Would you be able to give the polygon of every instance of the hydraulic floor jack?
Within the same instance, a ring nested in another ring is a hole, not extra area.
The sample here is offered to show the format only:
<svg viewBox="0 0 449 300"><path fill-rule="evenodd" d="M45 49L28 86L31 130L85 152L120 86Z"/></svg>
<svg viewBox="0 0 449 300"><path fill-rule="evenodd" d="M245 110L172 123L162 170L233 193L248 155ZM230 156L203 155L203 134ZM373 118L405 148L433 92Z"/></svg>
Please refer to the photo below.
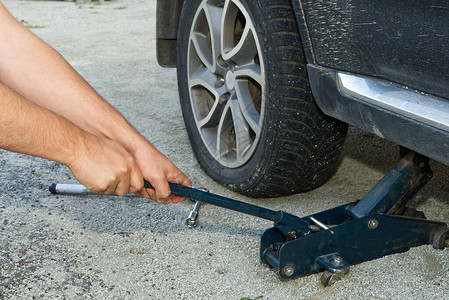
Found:
<svg viewBox="0 0 449 300"><path fill-rule="evenodd" d="M187 225L194 227L201 203L207 203L273 221L275 226L266 230L261 237L260 252L260 260L275 271L282 281L322 271L321 283L325 286L330 285L347 273L350 265L359 263L392 254L406 251L413 247L431 243L436 250L449 246L449 227L444 223L427 220L421 212L405 207L406 203L415 195L432 176L428 158L410 151L393 169L391 169L363 199L331 209L301 218L282 211L276 211L220 196L199 188L191 188L170 183L171 193L197 201L187 221ZM61 193L65 190L54 184L49 189L54 193ZM145 181L145 187L152 187Z"/></svg>

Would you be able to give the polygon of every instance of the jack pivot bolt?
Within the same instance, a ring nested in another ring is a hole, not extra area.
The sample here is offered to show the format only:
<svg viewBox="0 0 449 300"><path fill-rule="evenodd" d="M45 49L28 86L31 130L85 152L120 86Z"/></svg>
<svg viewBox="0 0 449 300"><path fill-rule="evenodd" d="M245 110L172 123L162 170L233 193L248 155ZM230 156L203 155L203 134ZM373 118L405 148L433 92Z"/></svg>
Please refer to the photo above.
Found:
<svg viewBox="0 0 449 300"><path fill-rule="evenodd" d="M373 230L377 228L379 224L379 222L375 219L370 219L368 222L368 227Z"/></svg>
<svg viewBox="0 0 449 300"><path fill-rule="evenodd" d="M285 276L290 277L294 274L294 268L291 266L287 266L283 268L283 272Z"/></svg>

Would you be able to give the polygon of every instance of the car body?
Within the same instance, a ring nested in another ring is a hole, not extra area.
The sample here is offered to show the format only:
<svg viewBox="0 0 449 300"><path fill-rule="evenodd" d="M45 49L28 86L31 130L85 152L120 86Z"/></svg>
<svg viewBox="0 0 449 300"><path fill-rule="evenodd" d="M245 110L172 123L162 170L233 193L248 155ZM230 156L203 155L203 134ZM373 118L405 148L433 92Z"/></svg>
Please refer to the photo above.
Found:
<svg viewBox="0 0 449 300"><path fill-rule="evenodd" d="M299 146L297 151L292 145L296 137L307 141L321 134L329 134L328 138L317 141L338 140L335 147L309 165L322 163L331 166L323 178L304 187L283 192L281 195L309 190L322 184L335 172L345 132L344 124L350 124L443 163L449 165L449 50L449 24L447 20L447 4L442 1L385 1L349 0L339 1L291 0L251 0L219 1L159 0L157 14L157 49L159 65L167 67L181 66L179 52L189 44L179 44L179 39L191 32L190 42L194 43L196 30L202 23L221 28L221 50L225 55L227 19L236 15L242 15L243 33L250 23L255 37L242 42L250 44L254 39L258 50L256 62L265 77L260 90L266 95L265 106L269 110L270 98L277 102L276 107L286 111L292 108L267 90L275 88L276 76L303 68L273 69L273 64L285 63L295 50L304 58L295 59L291 64L302 63L306 66L304 78L309 81L298 90L299 99L302 90L310 88L313 98L327 123L316 127L334 126L332 133L316 131L304 139L300 133L308 130L308 125L314 122L310 117L300 121L304 126L298 126L294 135L288 135L292 143L277 149L278 153L289 147L289 151L275 157L281 161L293 152L306 153L299 158L291 158L296 162L295 171L309 164L304 162L305 157L314 157L322 152L312 146ZM272 196L277 194L268 191L282 187L282 179L278 180L276 186L265 188L259 193L252 194L250 190L259 184L254 180L244 187L225 178L220 177L224 169L211 176L236 190L252 196ZM305 167L305 172L295 177L296 182L323 173L319 170ZM192 2L197 15L192 15L190 24L183 21L182 14ZM238 164L224 166L231 170L229 177L240 176L237 169L250 162L251 158ZM213 7L214 13L223 10L221 21L214 21L207 7ZM271 125L281 121L283 117L279 113L271 123L265 123L263 130L271 131ZM286 76L284 80L293 89L301 80L296 78L290 81ZM204 30L204 35L212 35L207 40L213 40L213 30ZM184 23L192 25L190 31L183 31ZM276 43L277 36L284 41L280 47ZM267 176L264 186L276 176ZM202 52L198 46L192 46L193 51ZM255 148L263 142L254 139ZM261 135L259 139L270 139L267 135ZM238 46L237 40L228 49ZM271 114L267 112L264 118L272 118ZM258 152L254 150L251 154L255 158ZM225 58L227 69L231 64ZM270 57L276 49L276 57ZM227 81L228 72L222 81ZM233 71L238 64L232 64ZM178 80L184 75L178 73ZM299 117L303 112L297 111ZM326 161L329 156L335 157Z"/></svg>

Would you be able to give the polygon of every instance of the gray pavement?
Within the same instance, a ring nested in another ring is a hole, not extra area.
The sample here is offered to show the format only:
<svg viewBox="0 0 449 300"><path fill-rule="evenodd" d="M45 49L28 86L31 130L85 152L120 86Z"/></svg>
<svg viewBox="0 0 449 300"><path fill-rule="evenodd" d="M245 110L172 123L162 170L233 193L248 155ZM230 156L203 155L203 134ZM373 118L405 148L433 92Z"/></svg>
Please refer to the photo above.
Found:
<svg viewBox="0 0 449 300"><path fill-rule="evenodd" d="M261 232L271 226L269 222L208 205L201 208L199 228L189 230L183 223L193 205L188 201L175 205L162 205L135 197L87 196L54 196L47 191L52 182L76 183L67 168L56 163L0 150L0 299L237 299L262 296L264 300L287 299L447 299L449 290L449 251L435 251L431 246L417 247L409 251L353 266L349 275L331 287L323 288L319 283L319 274L285 282L280 282L275 274L260 264L258 250ZM104 5L82 5L61 1L26 1L4 0L5 4L19 20L25 20L34 32L57 49L78 71L140 131L187 174L195 185L208 187L214 193L302 216L361 198L397 160L398 147L377 137L351 128L347 140L342 164L337 173L327 184L312 192L278 199L249 199L228 190L210 179L202 172L194 158L185 132L178 100L175 69L162 69L157 64L155 54L155 1L123 1L108 2ZM435 176L413 201L414 207L424 211L429 218L449 223L449 187L447 183L449 168L432 161Z"/></svg>

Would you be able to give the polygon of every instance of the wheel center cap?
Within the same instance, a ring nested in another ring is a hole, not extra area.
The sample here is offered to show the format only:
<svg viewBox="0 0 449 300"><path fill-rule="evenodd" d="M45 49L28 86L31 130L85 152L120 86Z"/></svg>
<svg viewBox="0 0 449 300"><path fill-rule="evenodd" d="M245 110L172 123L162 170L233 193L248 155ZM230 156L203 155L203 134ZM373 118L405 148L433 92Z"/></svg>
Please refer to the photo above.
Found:
<svg viewBox="0 0 449 300"><path fill-rule="evenodd" d="M226 86L229 91L233 90L235 85L235 81L234 78L233 73L232 71L228 71L226 74L225 81Z"/></svg>

